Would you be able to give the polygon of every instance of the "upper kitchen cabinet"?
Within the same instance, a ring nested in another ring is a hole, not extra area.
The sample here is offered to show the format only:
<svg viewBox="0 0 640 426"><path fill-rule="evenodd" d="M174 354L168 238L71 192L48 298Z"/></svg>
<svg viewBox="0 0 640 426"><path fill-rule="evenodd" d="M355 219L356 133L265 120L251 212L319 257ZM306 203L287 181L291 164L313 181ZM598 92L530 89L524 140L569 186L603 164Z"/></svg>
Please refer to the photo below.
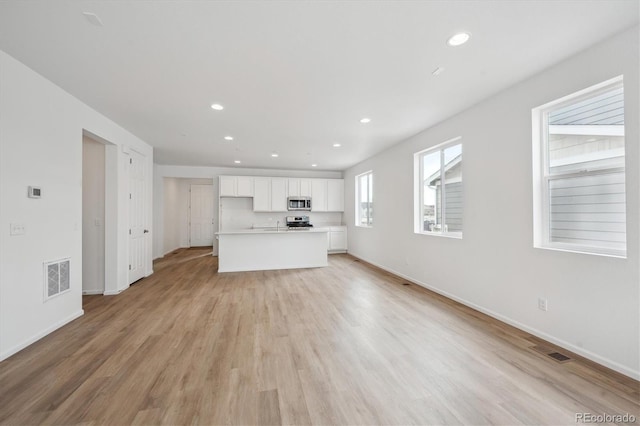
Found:
<svg viewBox="0 0 640 426"><path fill-rule="evenodd" d="M254 186L253 211L271 211L271 179L263 177L256 177L254 180Z"/></svg>
<svg viewBox="0 0 640 426"><path fill-rule="evenodd" d="M286 178L271 178L271 211L287 211L287 183L288 183Z"/></svg>
<svg viewBox="0 0 640 426"><path fill-rule="evenodd" d="M254 177L238 176L219 176L220 190L220 197L254 197Z"/></svg>
<svg viewBox="0 0 640 426"><path fill-rule="evenodd" d="M311 179L312 211L321 212L344 212L344 179Z"/></svg>
<svg viewBox="0 0 640 426"><path fill-rule="evenodd" d="M283 212L287 211L287 178L256 177L254 180L254 191L253 210L259 212Z"/></svg>
<svg viewBox="0 0 640 426"><path fill-rule="evenodd" d="M311 197L311 179L305 178L287 178L288 184L288 197L297 197L299 196L304 197Z"/></svg>
<svg viewBox="0 0 640 426"><path fill-rule="evenodd" d="M324 212L328 211L327 204L327 179L312 179L311 182L312 211L319 212Z"/></svg>
<svg viewBox="0 0 640 426"><path fill-rule="evenodd" d="M327 210L333 212L344 212L344 179L329 179L327 182Z"/></svg>

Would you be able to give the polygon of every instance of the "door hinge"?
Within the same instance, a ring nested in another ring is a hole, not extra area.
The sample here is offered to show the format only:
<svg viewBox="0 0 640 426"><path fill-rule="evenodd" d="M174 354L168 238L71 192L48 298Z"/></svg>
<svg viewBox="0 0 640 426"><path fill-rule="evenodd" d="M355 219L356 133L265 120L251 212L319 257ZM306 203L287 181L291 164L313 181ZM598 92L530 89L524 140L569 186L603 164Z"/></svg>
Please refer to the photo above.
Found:
<svg viewBox="0 0 640 426"><path fill-rule="evenodd" d="M131 235L132 234L132 230L130 228L129 230L129 234Z"/></svg>
<svg viewBox="0 0 640 426"><path fill-rule="evenodd" d="M133 265L129 264L129 270L132 270L132 266Z"/></svg>
<svg viewBox="0 0 640 426"><path fill-rule="evenodd" d="M132 158L130 158L130 164L132 164Z"/></svg>
<svg viewBox="0 0 640 426"><path fill-rule="evenodd" d="M130 192L129 197L131 199L132 199L132 195Z"/></svg>

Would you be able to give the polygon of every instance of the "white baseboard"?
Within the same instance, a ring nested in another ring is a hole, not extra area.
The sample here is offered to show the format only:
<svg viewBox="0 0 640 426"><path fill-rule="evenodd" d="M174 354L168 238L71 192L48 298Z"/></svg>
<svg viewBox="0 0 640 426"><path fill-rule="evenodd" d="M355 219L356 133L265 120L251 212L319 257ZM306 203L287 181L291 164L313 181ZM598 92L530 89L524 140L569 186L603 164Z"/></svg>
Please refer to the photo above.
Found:
<svg viewBox="0 0 640 426"><path fill-rule="evenodd" d="M350 251L349 254L368 263L418 285L471 308L528 333L543 339L560 347L564 348L581 356L636 380L640 380L640 371L632 369L614 361L560 339L508 317L483 307L423 282L375 262L371 261Z"/></svg>
<svg viewBox="0 0 640 426"><path fill-rule="evenodd" d="M94 289L90 289L92 290L83 290L82 293L84 295L100 295L104 294L104 290Z"/></svg>
<svg viewBox="0 0 640 426"><path fill-rule="evenodd" d="M85 311L81 310L60 321L19 344L0 354L0 362L8 358L13 355L32 344L49 334L61 327L67 324L83 315Z"/></svg>
<svg viewBox="0 0 640 426"><path fill-rule="evenodd" d="M124 289L110 290L105 291L103 294L103 295L108 296L113 295L117 295L121 293L123 291L127 289L125 287Z"/></svg>

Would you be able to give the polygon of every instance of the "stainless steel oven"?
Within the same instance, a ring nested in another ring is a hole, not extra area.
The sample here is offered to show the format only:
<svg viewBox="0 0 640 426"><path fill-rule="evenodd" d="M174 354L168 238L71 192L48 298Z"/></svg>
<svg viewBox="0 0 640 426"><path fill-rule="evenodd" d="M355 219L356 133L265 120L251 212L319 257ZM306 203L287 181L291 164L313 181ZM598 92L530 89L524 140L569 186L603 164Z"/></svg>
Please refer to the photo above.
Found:
<svg viewBox="0 0 640 426"><path fill-rule="evenodd" d="M311 197L288 197L287 201L288 211L311 211Z"/></svg>

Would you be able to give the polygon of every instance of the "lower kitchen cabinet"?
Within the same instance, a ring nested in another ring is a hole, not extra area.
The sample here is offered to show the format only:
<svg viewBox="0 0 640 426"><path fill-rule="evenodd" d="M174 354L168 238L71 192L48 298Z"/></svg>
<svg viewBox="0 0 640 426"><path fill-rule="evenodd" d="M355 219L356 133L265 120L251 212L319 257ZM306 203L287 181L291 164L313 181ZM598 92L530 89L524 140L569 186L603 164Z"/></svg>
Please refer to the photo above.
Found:
<svg viewBox="0 0 640 426"><path fill-rule="evenodd" d="M327 235L328 248L328 252L332 253L341 252L347 252L347 226L331 226Z"/></svg>

